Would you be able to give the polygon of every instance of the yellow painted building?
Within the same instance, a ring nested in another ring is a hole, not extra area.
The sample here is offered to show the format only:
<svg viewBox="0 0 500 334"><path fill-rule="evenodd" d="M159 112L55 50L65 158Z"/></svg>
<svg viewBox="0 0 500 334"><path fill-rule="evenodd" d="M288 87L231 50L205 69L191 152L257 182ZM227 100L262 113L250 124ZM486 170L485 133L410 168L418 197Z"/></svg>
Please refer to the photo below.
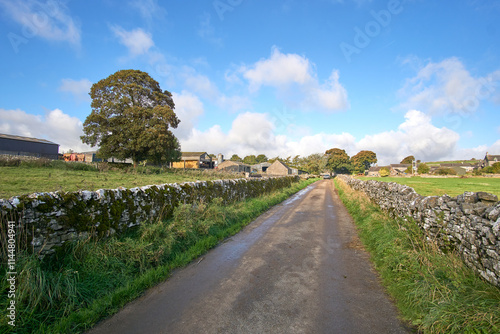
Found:
<svg viewBox="0 0 500 334"><path fill-rule="evenodd" d="M213 162L211 157L205 152L182 152L181 161L172 163L172 168L186 168L190 169L209 168L213 168Z"/></svg>

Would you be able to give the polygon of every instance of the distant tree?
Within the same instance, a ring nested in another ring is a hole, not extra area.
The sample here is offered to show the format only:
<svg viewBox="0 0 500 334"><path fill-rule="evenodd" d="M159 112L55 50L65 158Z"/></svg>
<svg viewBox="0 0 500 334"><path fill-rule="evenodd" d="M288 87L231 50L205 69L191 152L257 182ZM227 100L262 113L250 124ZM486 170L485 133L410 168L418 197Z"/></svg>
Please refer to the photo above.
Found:
<svg viewBox="0 0 500 334"><path fill-rule="evenodd" d="M257 159L257 163L267 162L268 160L269 159L265 156L267 155L261 154L260 154L255 158Z"/></svg>
<svg viewBox="0 0 500 334"><path fill-rule="evenodd" d="M355 172L361 173L370 168L371 164L372 164L377 162L377 158L375 153L371 151L369 151L363 150L358 153L352 157L351 158L351 163L353 167Z"/></svg>
<svg viewBox="0 0 500 334"><path fill-rule="evenodd" d="M99 156L103 158L115 157L121 159L132 158L135 167L140 161L150 159L160 162L174 161L180 157L180 145L169 128L177 128L180 121L174 112L175 105L170 92L161 90L159 84L146 73L135 70L121 70L94 84L90 90L92 112L86 119L83 125L84 135L80 137L83 142L92 146L99 146Z"/></svg>
<svg viewBox="0 0 500 334"><path fill-rule="evenodd" d="M247 164L252 165L257 164L257 160L255 155L248 155L250 156L246 156L243 160L244 163Z"/></svg>
<svg viewBox="0 0 500 334"><path fill-rule="evenodd" d="M302 168L304 169L311 174L317 174L317 175L325 171L326 169L326 156L320 153L315 153L317 154L312 154L304 158L303 157Z"/></svg>
<svg viewBox="0 0 500 334"><path fill-rule="evenodd" d="M326 167L331 171L336 173L340 173L344 174L349 173L353 170L352 166L350 162L350 158L344 149L334 148L326 151L325 154L327 156L327 160Z"/></svg>
<svg viewBox="0 0 500 334"><path fill-rule="evenodd" d="M411 164L415 159L416 158L412 155L406 157L399 163L402 164Z"/></svg>
<svg viewBox="0 0 500 334"><path fill-rule="evenodd" d="M298 155L296 155L296 157L295 155L291 161L291 165L295 167L299 167L301 162L300 156Z"/></svg>
<svg viewBox="0 0 500 334"><path fill-rule="evenodd" d="M230 161L234 161L241 162L242 160L237 154L233 154L231 158L230 157Z"/></svg>
<svg viewBox="0 0 500 334"><path fill-rule="evenodd" d="M420 165L419 163L417 170L418 174L428 174L430 170L430 168L427 164L423 163L421 163Z"/></svg>

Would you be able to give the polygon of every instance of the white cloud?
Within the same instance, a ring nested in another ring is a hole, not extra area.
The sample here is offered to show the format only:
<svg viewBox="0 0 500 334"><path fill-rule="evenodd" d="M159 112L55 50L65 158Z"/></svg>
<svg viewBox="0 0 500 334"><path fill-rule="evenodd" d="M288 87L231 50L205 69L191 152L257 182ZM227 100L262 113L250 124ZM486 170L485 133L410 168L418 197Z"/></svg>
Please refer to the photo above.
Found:
<svg viewBox="0 0 500 334"><path fill-rule="evenodd" d="M61 91L70 93L74 96L76 100L80 102L85 101L89 101L91 100L89 95L92 84L88 79L75 80L71 79L62 79L59 89Z"/></svg>
<svg viewBox="0 0 500 334"><path fill-rule="evenodd" d="M58 109L53 110L48 112L44 115L37 115L29 114L24 111L18 109L14 110L10 110L0 109L0 118L2 121L0 124L0 131L1 133L46 139L54 142L60 145L59 150L61 152L71 149L75 151L87 151L92 150L89 146L82 143L79 136L83 135L83 124L78 118L70 116Z"/></svg>
<svg viewBox="0 0 500 334"><path fill-rule="evenodd" d="M367 135L356 144L359 149L367 149L376 152L380 163L397 163L405 157L409 155L413 155L418 159L424 161L431 161L438 160L452 156L455 152L457 143L459 139L459 135L455 132L444 127L440 128L434 126L431 121L430 117L419 111L415 110L411 110L405 114L405 121L399 126L397 131L388 131L373 135Z"/></svg>
<svg viewBox="0 0 500 334"><path fill-rule="evenodd" d="M420 67L416 76L407 80L406 84L399 92L401 96L406 101L401 104L402 108L407 110L416 108L433 114L444 113L462 114L463 115L473 113L477 111L482 101L489 99L495 100L500 97L500 93L498 89L498 81L500 78L500 71L493 72L484 77L473 77L460 60L454 57L435 63L430 62L423 67ZM416 63L414 59L408 63Z"/></svg>
<svg viewBox="0 0 500 334"><path fill-rule="evenodd" d="M184 66L178 71L174 71L175 76L183 81L182 86L187 91L192 92L226 110L233 112L239 111L249 107L251 103L247 97L238 95L228 96L222 93L214 82L212 81L206 76L197 72L194 68L188 66Z"/></svg>
<svg viewBox="0 0 500 334"><path fill-rule="evenodd" d="M320 84L316 76L315 66L305 57L295 54L283 54L275 47L273 47L270 58L263 59L250 66L241 66L238 70L248 82L250 92L255 93L264 86L276 88L280 97L287 103L295 107L299 107L306 110L317 109L325 111L334 111L343 110L349 108L349 104L346 90L339 82L339 76L338 71L333 70L329 78L324 84ZM231 79L232 82L237 81L232 74L226 73L226 77Z"/></svg>
<svg viewBox="0 0 500 334"><path fill-rule="evenodd" d="M79 24L71 17L68 9L64 3L60 1L52 1L44 2L32 0L27 1L11 0L0 0L0 4L12 19L23 26L23 36L27 38L38 36L48 40L68 42L76 46L80 46L81 36Z"/></svg>
<svg viewBox="0 0 500 334"><path fill-rule="evenodd" d="M132 57L148 53L149 49L154 46L154 42L150 33L146 32L142 28L137 28L130 31L125 31L122 27L118 26L110 26L111 29L115 35L115 36L119 38L121 44L127 47Z"/></svg>
<svg viewBox="0 0 500 334"><path fill-rule="evenodd" d="M423 161L428 161L482 157L486 151L495 152L500 152L500 140L491 146L484 145L469 149L458 148L459 134L445 127L440 128L433 125L430 117L417 110L411 110L406 113L404 122L399 125L397 129L365 136L358 140L350 133L331 134L325 133L306 135L297 140L292 140L288 135L276 135L276 123L268 114L246 112L240 114L235 118L229 131L224 132L219 125L215 125L206 131L200 131L194 128L188 132L184 132L184 137L180 138L182 149L186 151L209 151L209 153L222 153L227 156L237 154L243 157L250 154L265 154L269 157L279 156L284 157L299 155L307 156L313 153L323 153L328 149L337 147L344 149L351 156L362 150L373 150L377 155L379 165L394 163L399 163L405 156L412 155Z"/></svg>
<svg viewBox="0 0 500 334"><path fill-rule="evenodd" d="M172 129L177 138L182 139L188 138L192 130L197 124L197 120L204 112L204 108L203 104L198 97L191 93L186 91L182 91L181 93L172 93L175 104L175 112L177 116L180 121L179 125L176 129Z"/></svg>
<svg viewBox="0 0 500 334"><path fill-rule="evenodd" d="M258 91L262 85L277 87L285 87L294 83L302 85L308 84L314 81L312 74L312 67L308 59L296 54L283 54L274 46L270 58L261 60L257 62L250 68L242 67L243 77L248 80L250 91Z"/></svg>
<svg viewBox="0 0 500 334"><path fill-rule="evenodd" d="M159 5L157 0L134 0L129 2L129 5L133 8L138 10L140 15L148 22L151 23L154 18L163 18L166 14L166 10Z"/></svg>
<svg viewBox="0 0 500 334"><path fill-rule="evenodd" d="M220 46L222 46L222 39L218 37L216 37L215 30L211 22L211 16L210 14L205 12L205 13L200 16L200 20L199 25L197 32L200 37L215 45Z"/></svg>

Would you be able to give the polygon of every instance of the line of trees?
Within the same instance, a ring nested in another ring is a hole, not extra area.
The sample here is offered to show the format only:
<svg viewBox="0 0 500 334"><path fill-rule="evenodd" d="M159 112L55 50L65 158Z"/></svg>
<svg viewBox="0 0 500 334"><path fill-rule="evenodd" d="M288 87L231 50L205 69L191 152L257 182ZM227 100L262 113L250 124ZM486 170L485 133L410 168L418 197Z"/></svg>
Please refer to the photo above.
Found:
<svg viewBox="0 0 500 334"><path fill-rule="evenodd" d="M326 151L325 154L317 153L304 157L300 157L299 155L286 157L287 158L276 157L268 159L265 154L253 155L249 155L242 158L238 154L233 154L230 159L232 161L239 161L250 165L265 162L272 163L277 160L281 161L290 167L297 168L308 172L312 174L320 174L324 172L345 173L349 174L354 173L361 173L370 168L371 165L377 162L377 158L375 152L364 150L351 157L343 149L333 148Z"/></svg>
<svg viewBox="0 0 500 334"><path fill-rule="evenodd" d="M377 158L375 153L371 151L365 150L359 152L355 155L353 157L349 157L345 150L338 148L333 148L326 151L325 155L327 158L327 162L326 167L332 172L341 174L362 173L366 170L370 168L371 165L377 162Z"/></svg>

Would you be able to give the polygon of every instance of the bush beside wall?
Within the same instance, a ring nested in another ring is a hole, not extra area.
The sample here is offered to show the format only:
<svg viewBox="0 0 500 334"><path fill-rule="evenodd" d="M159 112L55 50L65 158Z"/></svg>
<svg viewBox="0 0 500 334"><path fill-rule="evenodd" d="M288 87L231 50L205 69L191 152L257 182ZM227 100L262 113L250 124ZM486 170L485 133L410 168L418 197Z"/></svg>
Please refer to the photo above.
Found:
<svg viewBox="0 0 500 334"><path fill-rule="evenodd" d="M388 212L394 217L410 217L425 231L429 239L434 240L443 251L456 251L462 256L465 263L490 283L500 287L500 203L497 196L482 192L466 192L456 197L445 196L420 196L413 188L392 182L364 181L347 176L340 175L336 177L343 181L353 189L364 192L372 201Z"/></svg>
<svg viewBox="0 0 500 334"><path fill-rule="evenodd" d="M13 197L7 200L0 198L1 226L2 240L7 240L7 221L17 222L17 230L26 233L25 247L31 245L34 252L44 255L55 252L57 248L68 241L86 237L90 234L104 236L125 231L146 221L171 216L175 207L181 203L209 202L216 198L222 198L227 203L253 197L289 186L300 179L292 176L260 179L244 179L188 182L180 184L163 184L134 188L102 189L95 191L60 192L33 194L27 196Z"/></svg>

